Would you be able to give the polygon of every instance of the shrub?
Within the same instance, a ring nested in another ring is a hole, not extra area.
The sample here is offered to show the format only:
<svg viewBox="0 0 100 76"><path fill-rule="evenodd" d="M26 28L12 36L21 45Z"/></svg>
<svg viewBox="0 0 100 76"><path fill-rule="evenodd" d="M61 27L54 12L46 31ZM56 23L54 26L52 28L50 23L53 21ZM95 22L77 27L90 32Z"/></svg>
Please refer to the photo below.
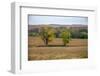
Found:
<svg viewBox="0 0 100 76"><path fill-rule="evenodd" d="M80 38L87 39L88 38L88 34L85 32L80 32Z"/></svg>

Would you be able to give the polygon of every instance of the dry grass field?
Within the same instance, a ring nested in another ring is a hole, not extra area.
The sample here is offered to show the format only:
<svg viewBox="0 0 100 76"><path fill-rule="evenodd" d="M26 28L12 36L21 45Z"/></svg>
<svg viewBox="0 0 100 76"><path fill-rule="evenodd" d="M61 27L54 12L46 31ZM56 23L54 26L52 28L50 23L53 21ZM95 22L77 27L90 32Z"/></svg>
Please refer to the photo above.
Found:
<svg viewBox="0 0 100 76"><path fill-rule="evenodd" d="M51 46L47 47L46 47L44 43L41 39L40 37L34 37L30 36L29 38L28 36L28 60L45 60L60 59L73 59L78 58L76 59L83 58L87 58L88 56L87 39L71 39L71 40L67 45L66 47L62 46L63 44L61 39L60 38L56 38L51 42L49 42L49 45Z"/></svg>

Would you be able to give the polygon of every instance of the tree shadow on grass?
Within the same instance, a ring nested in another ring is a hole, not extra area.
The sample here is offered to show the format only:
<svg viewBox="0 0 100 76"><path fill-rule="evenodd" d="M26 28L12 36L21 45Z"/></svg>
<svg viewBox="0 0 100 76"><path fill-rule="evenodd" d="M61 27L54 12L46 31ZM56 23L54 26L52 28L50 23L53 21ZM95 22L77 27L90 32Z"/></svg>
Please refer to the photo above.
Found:
<svg viewBox="0 0 100 76"><path fill-rule="evenodd" d="M38 45L40 46L36 46L39 47L67 47L63 45Z"/></svg>

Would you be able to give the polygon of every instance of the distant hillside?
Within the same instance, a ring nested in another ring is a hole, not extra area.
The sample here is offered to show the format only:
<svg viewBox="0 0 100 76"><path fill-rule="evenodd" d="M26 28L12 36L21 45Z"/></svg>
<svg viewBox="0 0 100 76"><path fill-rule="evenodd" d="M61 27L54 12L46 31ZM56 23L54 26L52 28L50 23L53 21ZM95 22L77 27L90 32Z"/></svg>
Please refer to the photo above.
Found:
<svg viewBox="0 0 100 76"><path fill-rule="evenodd" d="M28 31L35 31L41 28L42 27L47 26L57 28L62 27L74 29L87 29L89 27L86 25L82 25L76 24L70 25L66 25L54 24L51 24L47 25L28 25Z"/></svg>

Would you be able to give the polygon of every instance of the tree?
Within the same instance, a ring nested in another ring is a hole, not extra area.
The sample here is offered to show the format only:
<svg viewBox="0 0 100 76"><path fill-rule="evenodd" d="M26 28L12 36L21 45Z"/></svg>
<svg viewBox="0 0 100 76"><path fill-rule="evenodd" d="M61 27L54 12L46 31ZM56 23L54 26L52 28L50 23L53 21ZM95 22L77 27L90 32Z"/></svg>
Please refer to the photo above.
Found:
<svg viewBox="0 0 100 76"><path fill-rule="evenodd" d="M43 26L40 30L40 34L41 38L44 42L46 46L48 46L48 42L52 41L54 39L55 35L54 29L52 27L46 26L44 28Z"/></svg>
<svg viewBox="0 0 100 76"><path fill-rule="evenodd" d="M68 44L71 39L71 34L69 29L63 29L61 33L61 37L63 41L64 46L66 46L67 42Z"/></svg>
<svg viewBox="0 0 100 76"><path fill-rule="evenodd" d="M87 32L80 32L80 38L87 39L88 37L88 36Z"/></svg>

